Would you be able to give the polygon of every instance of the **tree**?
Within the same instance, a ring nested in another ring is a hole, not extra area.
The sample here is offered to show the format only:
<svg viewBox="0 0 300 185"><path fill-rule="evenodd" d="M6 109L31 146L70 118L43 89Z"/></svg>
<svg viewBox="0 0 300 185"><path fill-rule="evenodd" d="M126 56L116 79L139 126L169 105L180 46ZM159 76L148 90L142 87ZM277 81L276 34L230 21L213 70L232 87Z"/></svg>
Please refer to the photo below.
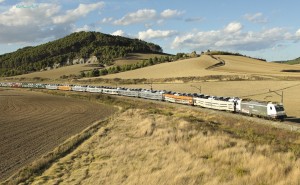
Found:
<svg viewBox="0 0 300 185"><path fill-rule="evenodd" d="M94 77L98 77L99 75L99 70L98 69L94 69L91 74L93 78Z"/></svg>
<svg viewBox="0 0 300 185"><path fill-rule="evenodd" d="M81 78L86 77L86 76L85 72L81 71L80 76Z"/></svg>

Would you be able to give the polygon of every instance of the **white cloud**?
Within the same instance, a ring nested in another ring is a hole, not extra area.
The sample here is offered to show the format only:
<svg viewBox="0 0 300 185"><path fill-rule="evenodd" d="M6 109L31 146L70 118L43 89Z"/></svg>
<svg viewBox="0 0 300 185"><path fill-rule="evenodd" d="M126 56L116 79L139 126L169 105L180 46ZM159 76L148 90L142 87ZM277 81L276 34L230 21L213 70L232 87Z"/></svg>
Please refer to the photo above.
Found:
<svg viewBox="0 0 300 185"><path fill-rule="evenodd" d="M6 0L0 0L0 3L4 2Z"/></svg>
<svg viewBox="0 0 300 185"><path fill-rule="evenodd" d="M86 31L88 31L92 30L92 27L87 25L83 25L85 26L77 28L74 26L74 30L73 28L74 32Z"/></svg>
<svg viewBox="0 0 300 185"><path fill-rule="evenodd" d="M153 19L156 17L156 10L152 9L143 9L136 11L137 12L130 13L121 18L122 19L116 20L115 19L114 24L119 25L128 25L136 23L138 23Z"/></svg>
<svg viewBox="0 0 300 185"><path fill-rule="evenodd" d="M172 49L182 49L197 50L197 51L209 49L230 50L256 51L259 50L273 47L280 43L284 42L289 41L296 38L290 36L289 32L282 28L274 28L263 30L258 32L248 31L243 32L241 24L235 22L228 24L225 28L220 30L202 31L197 31L179 36L175 38L172 44ZM300 36L300 31L295 34Z"/></svg>
<svg viewBox="0 0 300 185"><path fill-rule="evenodd" d="M166 11L165 9L162 13L161 11L161 17L164 18L170 18L177 17L183 14L184 13L177 10L166 9Z"/></svg>
<svg viewBox="0 0 300 185"><path fill-rule="evenodd" d="M111 23L113 20L113 18L111 17L107 18L103 18L101 22L104 23Z"/></svg>
<svg viewBox="0 0 300 185"><path fill-rule="evenodd" d="M233 23L228 24L224 30L226 32L231 33L235 33L241 31L242 27L243 27L241 23L235 22L231 22Z"/></svg>
<svg viewBox="0 0 300 185"><path fill-rule="evenodd" d="M167 19L169 19L177 17L183 14L183 12L176 10L167 9L163 11L159 14L157 14L157 11L153 9L141 9L134 12L132 12L125 15L121 18L116 20L115 19L111 17L102 19L101 23L112 23L115 25L121 25L125 26L138 23L144 23L148 25L149 21L156 21L156 24L161 24Z"/></svg>
<svg viewBox="0 0 300 185"><path fill-rule="evenodd" d="M97 2L99 3L89 4L79 4L79 5L76 9L72 10L68 10L65 15L60 15L53 18L53 22L56 24L60 24L64 23L73 22L82 17L82 16L86 16L89 13L93 11L98 9L102 9L104 6L104 2Z"/></svg>
<svg viewBox="0 0 300 185"><path fill-rule="evenodd" d="M13 6L7 11L0 14L0 25L7 26L24 26L40 24L46 24L52 22L51 17L53 15L59 12L60 8L60 6L52 4L48 4L44 3L45 4L39 4L38 8L18 8L17 6Z"/></svg>
<svg viewBox="0 0 300 185"><path fill-rule="evenodd" d="M159 30L155 30L149 29L145 31L143 31L138 33L138 38L142 40L152 39L163 38L167 38L175 35L177 32L173 30L163 30L165 31Z"/></svg>
<svg viewBox="0 0 300 185"><path fill-rule="evenodd" d="M110 35L121 36L126 36L125 32L122 30L118 30L114 32Z"/></svg>
<svg viewBox="0 0 300 185"><path fill-rule="evenodd" d="M245 19L251 22L256 23L265 23L267 22L267 18L262 15L264 14L260 13L257 13L253 14L245 14L244 17Z"/></svg>
<svg viewBox="0 0 300 185"><path fill-rule="evenodd" d="M35 4L30 8L23 8L23 6L16 6L21 5L27 6L27 4L18 4L14 5L7 10L0 13L0 43L31 43L38 42L61 37L66 35L77 29L78 30L87 30L88 26L80 28L76 28L74 25L77 20L81 18L79 15L85 15L89 12L98 9L103 6L103 3L99 3L83 5L84 4L79 5L77 9L65 11L60 6L56 4L42 3ZM73 18L69 18L72 14Z"/></svg>
<svg viewBox="0 0 300 185"><path fill-rule="evenodd" d="M295 34L296 36L296 37L300 38L300 29L298 29Z"/></svg>

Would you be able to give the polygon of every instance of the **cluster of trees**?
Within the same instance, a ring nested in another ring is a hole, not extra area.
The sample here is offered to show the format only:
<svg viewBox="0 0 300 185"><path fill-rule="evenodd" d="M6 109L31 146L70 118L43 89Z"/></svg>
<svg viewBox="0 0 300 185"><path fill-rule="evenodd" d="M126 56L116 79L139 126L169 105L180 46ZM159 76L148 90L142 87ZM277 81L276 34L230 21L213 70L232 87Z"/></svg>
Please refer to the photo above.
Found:
<svg viewBox="0 0 300 185"><path fill-rule="evenodd" d="M176 55L172 56L161 56L160 58L156 57L143 60L141 62L133 64L128 64L120 66L113 66L101 69L95 69L90 71L86 73L85 72L81 72L80 77L95 77L122 72L128 71L145 67L162 63L175 61L181 59L188 58L189 56L184 53L177 53Z"/></svg>
<svg viewBox="0 0 300 185"><path fill-rule="evenodd" d="M61 66L66 65L67 61L77 58L88 58L91 56L96 56L102 63L107 64L111 63L116 57L124 57L128 53L132 52L155 53L161 53L162 49L160 46L137 39L132 39L119 36L114 36L97 32L86 32L82 31L82 32L73 33L63 38L34 47L29 46L18 50L14 52L0 55L0 76L11 76L38 71L47 67L52 67L55 63L59 63Z"/></svg>
<svg viewBox="0 0 300 185"><path fill-rule="evenodd" d="M207 50L207 52L202 52L202 54L213 55L228 55L237 56L241 56L254 59L264 61L266 61L266 59L260 58L252 57L245 55L239 54L241 53L236 53L224 51L213 51Z"/></svg>

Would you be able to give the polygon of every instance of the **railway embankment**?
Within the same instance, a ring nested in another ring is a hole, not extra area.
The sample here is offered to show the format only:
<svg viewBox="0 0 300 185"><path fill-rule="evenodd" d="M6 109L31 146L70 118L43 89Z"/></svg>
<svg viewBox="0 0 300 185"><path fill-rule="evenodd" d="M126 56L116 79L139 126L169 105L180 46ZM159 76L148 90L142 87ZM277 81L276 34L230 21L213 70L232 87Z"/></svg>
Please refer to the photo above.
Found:
<svg viewBox="0 0 300 185"><path fill-rule="evenodd" d="M193 183L196 178L198 183L208 183L208 179L214 180L220 184L226 182L232 184L251 182L255 184L265 182L270 183L277 182L281 179L292 183L297 181L297 166L300 156L299 132L287 127L283 129L280 125L290 125L286 122L278 122L213 110L175 104L132 98L99 94L38 90L44 93L74 98L84 99L89 101L121 107L119 114L111 117L103 127L99 127L91 136L63 155L46 168L39 171L31 176L25 181L30 184L50 184L59 182L68 183L74 182L83 184L100 183L104 184L110 182L117 184L124 182L128 184L143 183L154 184L168 182L178 183L182 181L182 173L186 177L184 182ZM193 174L192 171L201 171L205 166L205 170L200 174ZM208 174L218 174L215 178ZM167 174L164 178L158 174ZM274 166L278 166L274 172ZM196 168L201 165L201 169ZM221 177L231 177L226 179Z"/></svg>

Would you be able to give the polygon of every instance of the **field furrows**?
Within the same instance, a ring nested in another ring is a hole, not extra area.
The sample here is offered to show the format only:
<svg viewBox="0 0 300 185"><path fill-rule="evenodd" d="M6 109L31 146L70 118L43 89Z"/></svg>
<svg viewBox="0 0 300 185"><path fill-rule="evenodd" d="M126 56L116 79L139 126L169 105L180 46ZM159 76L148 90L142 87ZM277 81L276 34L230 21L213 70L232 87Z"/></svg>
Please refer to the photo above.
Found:
<svg viewBox="0 0 300 185"><path fill-rule="evenodd" d="M97 104L86 101L69 98L46 95L34 92L19 91L13 90L9 90L5 91L0 91L0 161L0 180L2 180L10 175L21 167L33 161L34 159L51 150L69 137L79 132L95 121L106 117L112 114L115 110L111 107Z"/></svg>

